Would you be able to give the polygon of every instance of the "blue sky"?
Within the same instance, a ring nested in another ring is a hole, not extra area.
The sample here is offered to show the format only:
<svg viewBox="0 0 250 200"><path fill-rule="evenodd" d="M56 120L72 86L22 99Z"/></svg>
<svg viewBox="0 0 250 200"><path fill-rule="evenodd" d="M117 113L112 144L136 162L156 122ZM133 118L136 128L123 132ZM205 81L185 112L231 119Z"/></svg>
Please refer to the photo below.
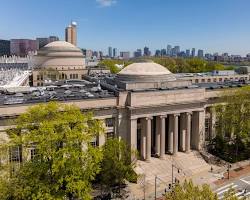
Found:
<svg viewBox="0 0 250 200"><path fill-rule="evenodd" d="M138 48L142 48L146 45L153 51L158 48L166 48L167 44L180 45L182 50L188 48L205 49L206 52L226 52L244 55L250 52L250 0L1 0L0 9L0 38L4 39L19 38L31 38L42 37L52 35L58 35L63 41L64 37L64 29L72 19L78 22L78 46L83 48L107 51L108 46L116 47L120 50L126 50L133 51Z"/></svg>

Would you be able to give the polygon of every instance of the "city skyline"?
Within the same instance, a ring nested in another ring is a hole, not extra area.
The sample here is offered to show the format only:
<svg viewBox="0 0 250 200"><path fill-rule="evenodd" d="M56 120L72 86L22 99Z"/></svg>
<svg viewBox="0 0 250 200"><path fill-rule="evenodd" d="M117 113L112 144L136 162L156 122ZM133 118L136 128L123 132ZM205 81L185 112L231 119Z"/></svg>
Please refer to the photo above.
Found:
<svg viewBox="0 0 250 200"><path fill-rule="evenodd" d="M199 49L204 49L204 53L222 53L227 52L231 54L244 56L250 52L249 41L250 28L246 25L245 21L250 15L246 9L250 3L246 0L222 0L219 2L213 0L208 3L192 0L189 2L175 3L177 2L145 1L139 0L135 2L131 1L118 0L114 1L110 0L74 0L74 4L67 1L62 5L54 1L35 2L28 0L20 2L16 0L6 1L4 0L1 5L0 21L2 29L0 35L1 39L25 38L34 39L37 37L46 37L50 35L57 35L64 41L64 29L68 24L70 20L75 20L78 24L78 45L80 48L102 50L106 55L108 46L115 47L120 50L133 52L139 48L149 47L152 52L158 49L166 49L168 44L172 44L172 46L181 46L182 50L194 48ZM46 11L46 18L41 11ZM13 14L9 15L10 9ZM123 12L129 9L129 12Z"/></svg>

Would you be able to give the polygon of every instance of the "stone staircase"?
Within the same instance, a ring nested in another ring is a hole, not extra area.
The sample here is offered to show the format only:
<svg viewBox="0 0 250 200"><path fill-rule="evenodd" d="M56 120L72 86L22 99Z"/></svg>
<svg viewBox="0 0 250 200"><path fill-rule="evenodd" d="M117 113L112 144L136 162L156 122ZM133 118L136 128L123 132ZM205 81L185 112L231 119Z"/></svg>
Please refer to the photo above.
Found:
<svg viewBox="0 0 250 200"><path fill-rule="evenodd" d="M207 163L206 162L200 154L199 152L195 151L191 151L191 152L187 154L187 153L178 152L178 154L174 159L177 164L182 170L185 175L185 176L189 177L196 174L206 171L209 171L210 169L210 165Z"/></svg>
<svg viewBox="0 0 250 200"><path fill-rule="evenodd" d="M155 158L151 158L151 161L149 162L142 161L138 160L137 163L135 170L137 174L144 175L145 175L145 180L147 184L154 184L155 179L155 175L156 176L166 183L171 183L172 175L172 164L180 169L179 174L177 170L177 169L174 168L174 177L178 179L187 177L187 178L199 173L210 170L210 165L206 163L204 159L202 157L199 152L195 151L191 151L190 153L186 153L178 152L176 156L166 155L165 155L164 159Z"/></svg>

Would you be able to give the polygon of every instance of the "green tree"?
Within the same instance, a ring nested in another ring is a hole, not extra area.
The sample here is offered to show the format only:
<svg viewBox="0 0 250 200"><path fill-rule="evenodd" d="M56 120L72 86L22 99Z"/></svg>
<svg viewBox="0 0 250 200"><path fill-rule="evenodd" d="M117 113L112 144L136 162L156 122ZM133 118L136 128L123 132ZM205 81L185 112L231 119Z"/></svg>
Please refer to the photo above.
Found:
<svg viewBox="0 0 250 200"><path fill-rule="evenodd" d="M126 66L132 63L133 62L121 60L115 59L105 59L107 60L102 60L99 64L99 66L108 68L109 69L111 73L115 74L119 72L122 69L118 67L115 65L117 64Z"/></svg>
<svg viewBox="0 0 250 200"><path fill-rule="evenodd" d="M250 148L250 91L250 87L242 87L244 88L234 90L230 90L224 93L222 97L221 96L221 101L225 103L219 104L214 107L216 114L217 118L216 129L216 138L212 142L215 148L211 151L226 160L235 162L241 160L249 158Z"/></svg>
<svg viewBox="0 0 250 200"><path fill-rule="evenodd" d="M100 174L101 176L101 182L109 189L114 186L119 186L124 183L125 180L134 181L136 181L137 177L134 171L133 170L133 162L131 162L131 152L130 148L126 143L125 141L117 139L111 139L106 142L103 148L103 158L101 167L102 169Z"/></svg>
<svg viewBox="0 0 250 200"><path fill-rule="evenodd" d="M66 199L91 199L90 193L91 191L91 182L100 170L100 163L102 156L101 151L97 148L92 147L90 144L91 139L98 133L103 133L102 123L93 119L91 114L82 114L79 108L72 105L66 105L53 102L46 104L42 104L29 108L27 112L18 117L16 127L7 131L10 139L4 146L10 149L21 147L22 151L22 161L17 167L15 163L11 162L9 166L12 172L10 177L7 174L0 179L0 192L4 193L1 199L16 199L20 200L33 199ZM28 158L30 148L34 148L35 153L31 159Z"/></svg>
<svg viewBox="0 0 250 200"><path fill-rule="evenodd" d="M210 185L205 184L200 187L193 184L192 181L188 181L184 180L186 181L182 184L179 184L174 187L172 191L167 193L165 197L166 197L166 200L211 200L218 200L218 198L217 194L213 193L209 186ZM227 192L224 197L223 200L237 200L238 198L233 195L235 194L233 190L230 190L230 192Z"/></svg>

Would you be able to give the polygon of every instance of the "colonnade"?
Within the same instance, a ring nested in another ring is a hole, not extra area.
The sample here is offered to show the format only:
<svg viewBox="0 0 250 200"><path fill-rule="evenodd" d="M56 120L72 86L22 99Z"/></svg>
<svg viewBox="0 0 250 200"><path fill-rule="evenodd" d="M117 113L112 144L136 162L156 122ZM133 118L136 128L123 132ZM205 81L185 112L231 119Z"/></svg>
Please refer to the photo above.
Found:
<svg viewBox="0 0 250 200"><path fill-rule="evenodd" d="M151 116L136 118L138 117L134 117L130 119L130 130L129 141L132 149L137 149L139 153L142 160L150 161L151 155L153 154L157 155L161 158L163 158L165 154L170 154L175 155L179 151L185 152L189 152L191 148L198 150L202 147L202 144L204 139L205 111L194 111L192 112L177 113L155 116L156 117Z"/></svg>

